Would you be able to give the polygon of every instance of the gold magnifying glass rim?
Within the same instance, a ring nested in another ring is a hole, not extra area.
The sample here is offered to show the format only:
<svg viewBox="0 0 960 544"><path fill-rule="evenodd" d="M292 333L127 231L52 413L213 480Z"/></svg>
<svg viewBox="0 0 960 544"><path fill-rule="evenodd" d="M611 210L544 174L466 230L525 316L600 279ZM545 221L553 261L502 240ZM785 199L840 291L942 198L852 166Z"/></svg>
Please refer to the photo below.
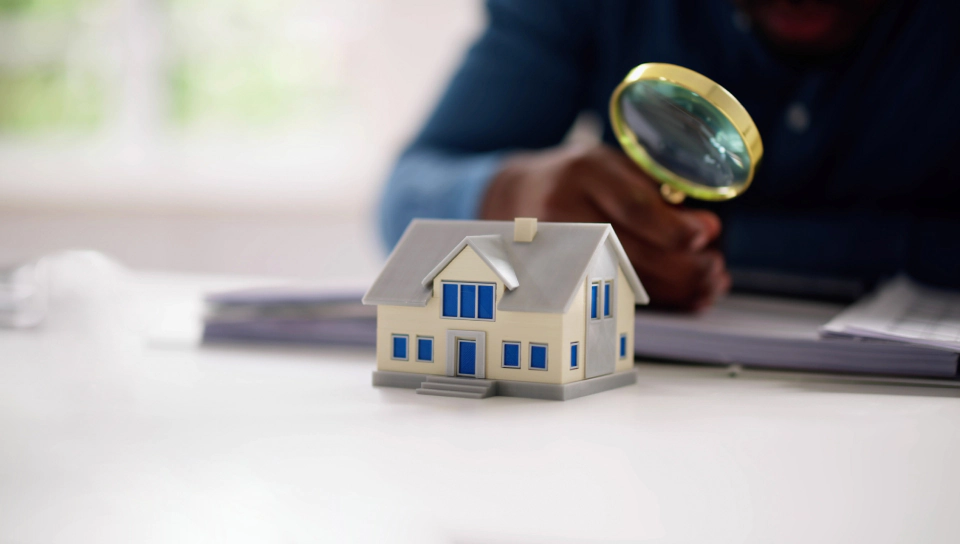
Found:
<svg viewBox="0 0 960 544"><path fill-rule="evenodd" d="M610 117L614 132L619 142L628 155L659 181L694 198L710 201L721 201L733 198L747 190L753 180L756 169L763 155L763 145L756 125L746 110L734 96L721 86L708 78L692 70L680 66L663 63L644 63L632 69L614 91L610 100ZM630 85L641 80L657 80L669 82L699 95L723 114L730 122L745 144L750 163L748 174L745 182L735 186L718 188L706 187L679 176L656 162L638 142L634 134L628 128L617 105L623 91Z"/></svg>

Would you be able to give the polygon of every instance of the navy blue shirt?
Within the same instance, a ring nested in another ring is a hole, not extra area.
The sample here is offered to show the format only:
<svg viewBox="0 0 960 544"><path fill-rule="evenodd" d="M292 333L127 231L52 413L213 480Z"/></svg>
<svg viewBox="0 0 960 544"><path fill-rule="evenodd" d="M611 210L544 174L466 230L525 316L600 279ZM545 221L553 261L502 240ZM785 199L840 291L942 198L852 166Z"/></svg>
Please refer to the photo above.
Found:
<svg viewBox="0 0 960 544"><path fill-rule="evenodd" d="M666 62L688 67L718 82L736 96L756 120L766 152L751 189L733 201L708 206L724 219L724 251L730 267L855 278L868 281L903 270L930 283L960 286L960 33L960 5L954 2L890 0L856 48L825 62L800 67L768 49L729 0L489 0L487 29L471 49L423 130L400 159L386 186L381 206L381 234L391 248L413 217L476 218L486 188L506 153L557 146L580 112L592 111L604 121L603 141L616 146L606 110L611 92L632 67L645 62Z"/></svg>

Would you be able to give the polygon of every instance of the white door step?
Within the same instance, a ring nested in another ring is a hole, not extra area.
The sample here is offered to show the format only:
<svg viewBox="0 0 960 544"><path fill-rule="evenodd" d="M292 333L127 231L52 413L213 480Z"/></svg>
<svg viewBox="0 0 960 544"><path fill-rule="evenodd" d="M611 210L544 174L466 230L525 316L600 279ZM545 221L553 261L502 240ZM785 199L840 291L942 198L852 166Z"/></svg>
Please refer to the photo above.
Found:
<svg viewBox="0 0 960 544"><path fill-rule="evenodd" d="M496 381L458 377L440 376L428 376L416 391L419 394L465 398L484 398L496 395Z"/></svg>
<svg viewBox="0 0 960 544"><path fill-rule="evenodd" d="M452 391L471 392L483 394L488 390L488 387L483 386L467 385L453 384L443 383L425 382L421 384L421 389L441 390Z"/></svg>
<svg viewBox="0 0 960 544"><path fill-rule="evenodd" d="M454 397L462 398L479 399L484 398L486 395L482 393L457 391L428 389L417 389L415 393L422 395Z"/></svg>
<svg viewBox="0 0 960 544"><path fill-rule="evenodd" d="M437 383L445 383L471 385L481 385L485 386L497 383L493 380L478 379L467 377L441 376L433 375L426 377L426 382Z"/></svg>

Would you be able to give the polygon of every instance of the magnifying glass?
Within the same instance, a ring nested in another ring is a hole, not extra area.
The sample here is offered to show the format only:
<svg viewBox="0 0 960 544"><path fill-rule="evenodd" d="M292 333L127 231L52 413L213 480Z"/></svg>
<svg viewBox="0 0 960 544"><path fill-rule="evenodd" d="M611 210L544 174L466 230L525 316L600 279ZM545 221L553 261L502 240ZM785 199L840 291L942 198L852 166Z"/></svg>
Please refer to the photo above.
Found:
<svg viewBox="0 0 960 544"><path fill-rule="evenodd" d="M633 69L614 91L610 103L610 115L614 132L626 153L647 173L661 183L661 193L668 202L679 205L687 196L708 201L722 201L736 197L749 187L763 154L763 146L756 126L744 107L724 88L697 72L676 65L648 62Z"/></svg>

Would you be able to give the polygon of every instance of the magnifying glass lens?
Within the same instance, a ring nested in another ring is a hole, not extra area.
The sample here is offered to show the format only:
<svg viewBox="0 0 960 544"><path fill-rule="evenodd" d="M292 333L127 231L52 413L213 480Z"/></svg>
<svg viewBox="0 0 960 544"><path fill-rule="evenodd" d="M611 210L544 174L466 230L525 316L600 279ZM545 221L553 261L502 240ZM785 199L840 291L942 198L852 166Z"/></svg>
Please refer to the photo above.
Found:
<svg viewBox="0 0 960 544"><path fill-rule="evenodd" d="M624 124L653 162L642 166L662 183L679 178L699 189L712 193L736 195L748 184L752 175L750 158L746 144L734 126L720 110L697 93L668 81L651 79L635 81L624 88L617 104Z"/></svg>

